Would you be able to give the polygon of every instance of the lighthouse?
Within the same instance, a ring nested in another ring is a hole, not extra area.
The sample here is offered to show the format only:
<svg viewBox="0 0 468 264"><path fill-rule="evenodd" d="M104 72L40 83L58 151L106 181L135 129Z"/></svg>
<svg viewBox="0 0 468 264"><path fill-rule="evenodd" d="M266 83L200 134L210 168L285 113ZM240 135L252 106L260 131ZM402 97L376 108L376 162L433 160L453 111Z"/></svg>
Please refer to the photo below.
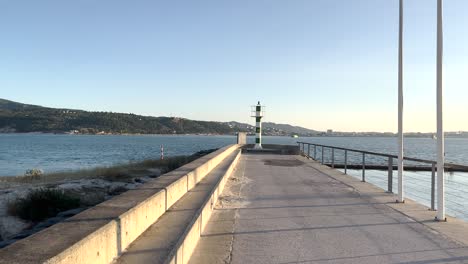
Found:
<svg viewBox="0 0 468 264"><path fill-rule="evenodd" d="M259 100L258 105L252 106L252 117L254 117L256 122L255 134L256 136L254 149L262 149L262 119L264 115L264 106L261 105Z"/></svg>

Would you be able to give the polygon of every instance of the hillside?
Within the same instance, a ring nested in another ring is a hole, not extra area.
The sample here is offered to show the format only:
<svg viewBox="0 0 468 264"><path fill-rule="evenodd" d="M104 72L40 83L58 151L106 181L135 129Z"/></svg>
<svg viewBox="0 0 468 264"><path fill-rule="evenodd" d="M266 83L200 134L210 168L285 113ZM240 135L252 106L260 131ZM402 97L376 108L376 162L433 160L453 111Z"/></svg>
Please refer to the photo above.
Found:
<svg viewBox="0 0 468 264"><path fill-rule="evenodd" d="M197 121L180 118L139 116L141 115L106 112L91 112L79 110L49 108L45 107L22 104L2 99L0 99L0 132L49 132L58 133L76 131L79 133L90 134L104 133L123 134L193 134L201 133L206 134L232 134L238 131L225 124L218 122Z"/></svg>
<svg viewBox="0 0 468 264"><path fill-rule="evenodd" d="M15 132L19 133L32 132L59 133L67 133L96 134L100 133L113 134L234 134L239 131L246 132L254 132L254 127L248 124L236 122L220 122L198 121L174 117L154 117L131 114L106 112L92 112L80 110L51 108L33 105L23 104L3 99L0 99L0 133L10 133ZM272 123L264 123L264 135L289 135L293 134L306 135L315 131L299 127L295 127L288 125L279 125Z"/></svg>
<svg viewBox="0 0 468 264"><path fill-rule="evenodd" d="M298 126L294 126L287 124L279 124L268 122L264 122L263 125L265 132L271 134L275 133L279 134L290 135L294 134L302 136L312 136L320 134L321 132L314 130L313 130Z"/></svg>

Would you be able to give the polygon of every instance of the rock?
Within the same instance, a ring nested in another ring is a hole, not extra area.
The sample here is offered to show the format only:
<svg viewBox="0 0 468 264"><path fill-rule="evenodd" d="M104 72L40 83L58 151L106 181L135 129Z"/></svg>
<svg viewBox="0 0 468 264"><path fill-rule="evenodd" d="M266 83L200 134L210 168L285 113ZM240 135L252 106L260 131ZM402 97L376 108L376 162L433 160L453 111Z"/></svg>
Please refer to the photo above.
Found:
<svg viewBox="0 0 468 264"><path fill-rule="evenodd" d="M136 178L133 180L137 183L143 183L142 179L138 178Z"/></svg>
<svg viewBox="0 0 468 264"><path fill-rule="evenodd" d="M128 189L134 189L138 186L135 184L127 184L124 186Z"/></svg>
<svg viewBox="0 0 468 264"><path fill-rule="evenodd" d="M57 214L57 217L63 217L61 218L65 217L67 218L75 215L87 209L88 208L75 208L77 209L66 210L68 211L60 212L61 213Z"/></svg>
<svg viewBox="0 0 468 264"><path fill-rule="evenodd" d="M118 195L127 191L128 191L128 188L127 188L123 186L114 186L110 188L109 189L108 194L112 196Z"/></svg>
<svg viewBox="0 0 468 264"><path fill-rule="evenodd" d="M16 242L17 241L19 240L17 239L9 239L11 240L1 241L0 244L0 248L3 248L12 244Z"/></svg>
<svg viewBox="0 0 468 264"><path fill-rule="evenodd" d="M159 177L162 173L161 169L155 168L151 168L147 170L151 172L151 174L149 175L147 175L151 178L155 178Z"/></svg>
<svg viewBox="0 0 468 264"><path fill-rule="evenodd" d="M15 235L21 233L21 231L29 227L30 225L31 224L18 218L13 216L5 215L0 217L0 236L4 239L6 239L10 238Z"/></svg>
<svg viewBox="0 0 468 264"><path fill-rule="evenodd" d="M25 230L13 237L12 239L17 240L19 240L27 237L37 232L37 230L33 229L27 229L29 230Z"/></svg>
<svg viewBox="0 0 468 264"><path fill-rule="evenodd" d="M57 217L50 218L36 225L33 230L39 229L43 229L51 226L55 224L64 220L66 218L62 217Z"/></svg>

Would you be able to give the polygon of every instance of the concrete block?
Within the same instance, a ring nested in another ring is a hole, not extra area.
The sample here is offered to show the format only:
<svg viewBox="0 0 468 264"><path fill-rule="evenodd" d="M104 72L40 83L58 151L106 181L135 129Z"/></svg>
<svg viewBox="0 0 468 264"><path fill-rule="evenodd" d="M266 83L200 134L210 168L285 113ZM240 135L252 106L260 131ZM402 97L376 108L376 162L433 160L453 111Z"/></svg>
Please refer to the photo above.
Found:
<svg viewBox="0 0 468 264"><path fill-rule="evenodd" d="M110 222L77 243L68 248L56 256L44 262L47 264L67 264L71 263L78 264L85 264L89 263L100 264L105 264L109 263L114 259L118 252L119 224L115 221L110 221Z"/></svg>
<svg viewBox="0 0 468 264"><path fill-rule="evenodd" d="M189 189L188 186L187 180L187 176L183 176L177 180L166 187L167 195L167 204L165 209L167 210L168 209L179 200L182 196L186 194Z"/></svg>
<svg viewBox="0 0 468 264"><path fill-rule="evenodd" d="M212 214L213 208L227 181L227 180L235 168L241 156L241 152L240 149L237 155L223 176L219 180L211 192L210 195L203 204L194 217L186 232L181 237L172 252L164 262L168 264L187 264L199 240L202 233Z"/></svg>
<svg viewBox="0 0 468 264"><path fill-rule="evenodd" d="M161 191L152 196L125 213L119 217L121 228L121 233L120 235L121 239L120 246L121 244L121 249L125 249L150 226L159 219L160 216L164 214L166 210L165 206L166 206L165 198L166 194L166 190L161 190ZM119 254L122 252L120 250Z"/></svg>
<svg viewBox="0 0 468 264"><path fill-rule="evenodd" d="M201 180L214 168L240 146L230 145L198 159L174 171L145 183L135 190L128 191L83 212L69 219L6 247L0 250L0 263L19 263L23 264L36 263L60 264L69 263L90 263L105 264L110 263L117 257L139 236L163 214L170 207L176 202Z"/></svg>
<svg viewBox="0 0 468 264"><path fill-rule="evenodd" d="M245 132L239 132L237 136L237 144L239 145L243 145L247 144L247 133Z"/></svg>

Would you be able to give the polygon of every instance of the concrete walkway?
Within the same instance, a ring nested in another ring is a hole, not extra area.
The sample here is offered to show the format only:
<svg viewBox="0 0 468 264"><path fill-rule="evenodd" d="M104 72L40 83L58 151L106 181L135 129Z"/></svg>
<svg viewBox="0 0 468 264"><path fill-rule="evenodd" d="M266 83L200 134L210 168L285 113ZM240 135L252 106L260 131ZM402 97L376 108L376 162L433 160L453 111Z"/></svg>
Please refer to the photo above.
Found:
<svg viewBox="0 0 468 264"><path fill-rule="evenodd" d="M384 263L468 263L468 247L462 243L448 238L426 225L407 216L390 205L392 196L379 191L364 194L351 186L329 176L298 156L264 155L247 154L242 156L236 172L230 180L216 209L189 263ZM377 197L385 197L387 202L383 202Z"/></svg>

